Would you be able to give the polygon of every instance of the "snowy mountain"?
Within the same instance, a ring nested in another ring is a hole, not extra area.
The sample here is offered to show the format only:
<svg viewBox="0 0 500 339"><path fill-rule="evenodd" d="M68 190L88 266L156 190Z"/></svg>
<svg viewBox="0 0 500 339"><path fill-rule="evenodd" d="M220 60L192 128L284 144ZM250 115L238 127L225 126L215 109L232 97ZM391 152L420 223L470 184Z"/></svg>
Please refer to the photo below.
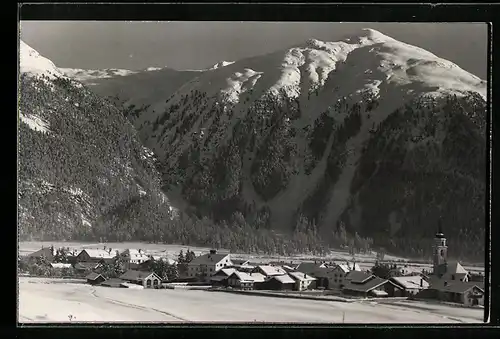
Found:
<svg viewBox="0 0 500 339"><path fill-rule="evenodd" d="M124 117L121 111L77 82L69 79L49 60L41 56L33 49L21 41L20 45L19 114L19 180L18 184L19 232L21 238L68 240L72 238L91 240L102 238L121 240L145 237L159 222L163 223L171 218L175 212L160 187L159 175L154 166L154 157L151 151L142 146L133 127Z"/></svg>
<svg viewBox="0 0 500 339"><path fill-rule="evenodd" d="M431 237L440 217L446 229L456 230L457 237L479 237L484 222L486 82L454 64L420 48L403 43L374 30L367 29L335 42L325 42L312 39L301 45L261 56L244 59L205 71L175 71L166 69L106 79L92 87L95 92L107 96L118 96L131 110L129 116L145 145L152 149L161 164L165 192L178 205L195 209L198 214L224 220L239 211L251 222L284 232L292 230L300 217L306 217L326 239L343 222L351 232L373 237L379 244L390 246L389 239Z"/></svg>

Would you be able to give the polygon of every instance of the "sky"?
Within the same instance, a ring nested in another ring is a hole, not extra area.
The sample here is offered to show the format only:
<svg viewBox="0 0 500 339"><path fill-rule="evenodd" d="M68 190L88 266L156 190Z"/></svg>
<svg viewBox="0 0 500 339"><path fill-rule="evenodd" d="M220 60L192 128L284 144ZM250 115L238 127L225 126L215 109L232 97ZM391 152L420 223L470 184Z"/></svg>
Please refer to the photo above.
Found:
<svg viewBox="0 0 500 339"><path fill-rule="evenodd" d="M486 23L376 23L250 22L183 22L67 21L21 21L21 39L40 53L54 62L58 67L91 69L120 68L135 70L150 67L169 67L175 69L202 69L210 67L220 61L232 61L247 57L265 54L300 44L311 38L326 41L335 41L362 28L372 28L403 42L418 46L454 63L483 79L487 77L487 39L488 29Z"/></svg>

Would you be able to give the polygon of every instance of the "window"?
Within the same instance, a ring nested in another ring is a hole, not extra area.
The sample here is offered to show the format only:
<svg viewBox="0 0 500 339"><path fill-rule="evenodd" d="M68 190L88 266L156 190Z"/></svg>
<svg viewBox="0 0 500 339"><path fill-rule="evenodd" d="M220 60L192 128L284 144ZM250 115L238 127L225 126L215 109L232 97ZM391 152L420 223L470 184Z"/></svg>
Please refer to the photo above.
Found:
<svg viewBox="0 0 500 339"><path fill-rule="evenodd" d="M451 276L452 281L453 280L455 280L455 276L453 273Z"/></svg>

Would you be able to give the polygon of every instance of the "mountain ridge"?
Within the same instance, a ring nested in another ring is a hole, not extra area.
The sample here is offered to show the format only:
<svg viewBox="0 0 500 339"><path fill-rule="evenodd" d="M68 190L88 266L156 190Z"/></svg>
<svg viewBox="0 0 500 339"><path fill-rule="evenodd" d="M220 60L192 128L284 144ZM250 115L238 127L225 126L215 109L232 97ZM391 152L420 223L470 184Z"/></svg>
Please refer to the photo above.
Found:
<svg viewBox="0 0 500 339"><path fill-rule="evenodd" d="M336 43L311 39L300 45L261 56L247 58L207 71L178 71L167 69L92 80L94 92L125 106L127 117L137 130L144 145L154 151L161 174L163 190L174 204L199 216L225 220L239 212L250 222L281 232L293 230L302 218L327 241L342 224L351 232L373 237L380 246L393 247L394 238L417 251L423 250L413 238L421 236L429 238L438 219L443 218L448 229L460 230L459 242L481 227L484 219L484 202L485 145L486 83L452 63L420 48L400 42L379 32L369 29L347 36ZM445 213L455 199L460 200L454 214L463 216L460 221ZM465 144L473 145L477 152L462 162ZM458 184L465 185L474 193L474 201L468 201ZM426 182L436 180L445 186L435 192ZM439 208L433 208L437 198L442 200ZM480 231L473 240L479 243ZM463 121L463 128L455 121Z"/></svg>

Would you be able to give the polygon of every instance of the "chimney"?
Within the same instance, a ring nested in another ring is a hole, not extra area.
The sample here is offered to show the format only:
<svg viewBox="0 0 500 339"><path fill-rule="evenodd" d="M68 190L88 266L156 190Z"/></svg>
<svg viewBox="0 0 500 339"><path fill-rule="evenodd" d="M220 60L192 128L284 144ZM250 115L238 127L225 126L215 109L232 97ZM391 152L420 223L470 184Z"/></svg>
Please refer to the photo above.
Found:
<svg viewBox="0 0 500 339"><path fill-rule="evenodd" d="M306 273L304 273L304 278L306 278Z"/></svg>
<svg viewBox="0 0 500 339"><path fill-rule="evenodd" d="M142 250L140 249L137 251L140 253L142 253Z"/></svg>
<svg viewBox="0 0 500 339"><path fill-rule="evenodd" d="M421 277L420 282L420 287L423 287L423 280Z"/></svg>
<svg viewBox="0 0 500 339"><path fill-rule="evenodd" d="M106 246L104 245L103 249L106 250Z"/></svg>

